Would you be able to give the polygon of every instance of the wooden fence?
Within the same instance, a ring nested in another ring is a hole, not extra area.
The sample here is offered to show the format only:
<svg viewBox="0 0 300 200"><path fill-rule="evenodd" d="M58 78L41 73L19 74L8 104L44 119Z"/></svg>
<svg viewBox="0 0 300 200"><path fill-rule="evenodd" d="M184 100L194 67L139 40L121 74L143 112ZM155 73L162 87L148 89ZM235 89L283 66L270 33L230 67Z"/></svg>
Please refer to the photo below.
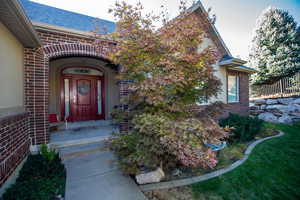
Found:
<svg viewBox="0 0 300 200"><path fill-rule="evenodd" d="M250 95L251 99L268 98L273 98L288 97L298 95L300 95L300 72L297 73L291 77L287 77L283 78L276 82L272 84L268 85L251 86L250 93Z"/></svg>

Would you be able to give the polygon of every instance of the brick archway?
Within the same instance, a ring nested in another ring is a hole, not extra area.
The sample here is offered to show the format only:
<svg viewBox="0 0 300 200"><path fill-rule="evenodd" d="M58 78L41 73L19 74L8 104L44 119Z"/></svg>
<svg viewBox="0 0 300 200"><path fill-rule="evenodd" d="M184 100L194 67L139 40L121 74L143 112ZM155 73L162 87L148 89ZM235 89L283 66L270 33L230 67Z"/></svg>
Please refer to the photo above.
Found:
<svg viewBox="0 0 300 200"><path fill-rule="evenodd" d="M47 144L50 140L48 119L49 113L49 64L51 59L63 57L81 56L84 57L92 57L109 61L108 56L109 51L113 51L115 46L114 44L107 42L97 46L92 44L76 42L77 43L62 43L50 44L37 49L25 49L25 57L24 62L25 68L24 72L25 78L24 77L25 93L25 102L24 102L26 110L29 114L29 122L30 136L32 145Z"/></svg>

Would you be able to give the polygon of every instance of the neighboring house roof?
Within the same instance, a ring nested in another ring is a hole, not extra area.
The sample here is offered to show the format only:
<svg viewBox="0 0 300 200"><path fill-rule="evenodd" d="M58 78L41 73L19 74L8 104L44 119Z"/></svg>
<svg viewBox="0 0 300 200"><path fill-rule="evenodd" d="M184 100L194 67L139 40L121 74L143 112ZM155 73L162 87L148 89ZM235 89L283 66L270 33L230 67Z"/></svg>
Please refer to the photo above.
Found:
<svg viewBox="0 0 300 200"><path fill-rule="evenodd" d="M115 31L115 23L110 21L105 20L77 13L61 9L37 3L27 0L20 0L26 13L33 22L38 22L51 25L72 29L83 31L93 31L97 28L105 29L105 33L106 32L110 33Z"/></svg>
<svg viewBox="0 0 300 200"><path fill-rule="evenodd" d="M18 0L1 0L0 7L0 22L4 24L8 29L20 42L24 47L29 47L33 48L41 46L41 43L30 21L24 12Z"/></svg>

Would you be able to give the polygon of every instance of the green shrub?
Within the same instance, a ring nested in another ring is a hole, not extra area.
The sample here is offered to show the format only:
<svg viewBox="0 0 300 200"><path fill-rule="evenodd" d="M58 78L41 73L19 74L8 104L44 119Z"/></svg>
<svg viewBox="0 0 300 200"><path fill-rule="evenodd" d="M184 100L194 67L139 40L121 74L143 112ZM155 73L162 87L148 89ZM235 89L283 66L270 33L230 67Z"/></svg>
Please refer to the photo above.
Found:
<svg viewBox="0 0 300 200"><path fill-rule="evenodd" d="M41 144L40 153L44 158L50 162L52 162L57 156L58 155L55 149L48 148L47 145L43 144L42 146Z"/></svg>
<svg viewBox="0 0 300 200"><path fill-rule="evenodd" d="M244 152L247 146L248 145L244 144L240 143L241 144L235 144L229 145L221 151L218 152L218 163L217 168L223 168L228 166L234 162L243 158L244 156Z"/></svg>
<svg viewBox="0 0 300 200"><path fill-rule="evenodd" d="M267 137L275 135L279 132L278 131L276 127L276 124L268 122L264 122L260 132L258 136L261 137Z"/></svg>
<svg viewBox="0 0 300 200"><path fill-rule="evenodd" d="M229 117L225 119L220 120L220 125L223 127L227 126L234 127L233 134L229 139L230 142L245 142L253 140L257 134L259 134L263 126L264 121L259 119L256 117L242 116L235 114L230 113Z"/></svg>
<svg viewBox="0 0 300 200"><path fill-rule="evenodd" d="M15 184L14 184L8 189L6 191L3 196L3 200L52 200L59 195L64 196L66 173L65 168L60 159L57 153L52 152L52 153L46 155L50 155L45 157L45 149L48 153L50 152L46 149L44 147L40 154L36 155L29 155L27 160L22 168Z"/></svg>
<svg viewBox="0 0 300 200"><path fill-rule="evenodd" d="M295 126L299 128L300 128L300 121L296 121L298 122L294 122L293 126Z"/></svg>

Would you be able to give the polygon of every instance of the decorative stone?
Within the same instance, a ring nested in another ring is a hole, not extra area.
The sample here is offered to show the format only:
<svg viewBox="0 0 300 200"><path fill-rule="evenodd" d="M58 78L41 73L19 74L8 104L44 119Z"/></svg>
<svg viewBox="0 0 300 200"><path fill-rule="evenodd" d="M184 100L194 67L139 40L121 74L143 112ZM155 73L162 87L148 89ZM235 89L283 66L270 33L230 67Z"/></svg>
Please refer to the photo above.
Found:
<svg viewBox="0 0 300 200"><path fill-rule="evenodd" d="M266 103L266 100L264 99L255 99L257 100L253 100L253 103L257 105L261 105Z"/></svg>
<svg viewBox="0 0 300 200"><path fill-rule="evenodd" d="M250 110L250 114L256 116L262 113L264 113L264 111L260 110Z"/></svg>
<svg viewBox="0 0 300 200"><path fill-rule="evenodd" d="M285 105L277 104L273 105L270 105L266 106L266 109L269 110L277 110L283 113L290 111L289 110L289 106Z"/></svg>
<svg viewBox="0 0 300 200"><path fill-rule="evenodd" d="M139 184L143 184L154 183L160 182L161 180L165 178L165 175L162 169L160 168L157 169L157 170L150 172L137 175L136 174L136 179Z"/></svg>
<svg viewBox="0 0 300 200"><path fill-rule="evenodd" d="M288 112L291 113L300 113L300 105L296 104L289 104L288 107Z"/></svg>
<svg viewBox="0 0 300 200"><path fill-rule="evenodd" d="M288 105L289 104L292 102L293 102L294 98L280 98L282 99L277 99L280 104Z"/></svg>
<svg viewBox="0 0 300 200"><path fill-rule="evenodd" d="M252 106L251 105L250 110L259 110L261 108L258 106Z"/></svg>
<svg viewBox="0 0 300 200"><path fill-rule="evenodd" d="M260 109L265 110L267 106L268 105L262 105L261 104Z"/></svg>
<svg viewBox="0 0 300 200"><path fill-rule="evenodd" d="M278 118L278 122L281 123L288 124L292 124L293 122L293 118L290 116L285 114L285 115L282 116Z"/></svg>
<svg viewBox="0 0 300 200"><path fill-rule="evenodd" d="M300 98L295 99L293 102L290 103L295 104L300 104Z"/></svg>
<svg viewBox="0 0 300 200"><path fill-rule="evenodd" d="M273 122L277 122L277 118L274 114L267 112L266 113L262 113L258 115L258 118L266 121Z"/></svg>
<svg viewBox="0 0 300 200"><path fill-rule="evenodd" d="M271 105L279 103L278 102L278 100L276 99L267 99L266 104Z"/></svg>

